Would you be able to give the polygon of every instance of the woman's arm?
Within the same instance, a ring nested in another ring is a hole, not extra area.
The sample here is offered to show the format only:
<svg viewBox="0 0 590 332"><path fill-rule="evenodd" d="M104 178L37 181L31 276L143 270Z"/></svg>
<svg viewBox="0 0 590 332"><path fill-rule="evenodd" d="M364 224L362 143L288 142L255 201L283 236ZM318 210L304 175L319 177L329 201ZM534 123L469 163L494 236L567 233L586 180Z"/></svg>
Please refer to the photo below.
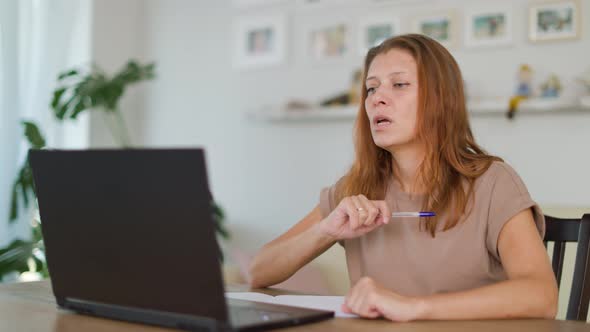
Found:
<svg viewBox="0 0 590 332"><path fill-rule="evenodd" d="M361 195L344 198L324 220L319 206L315 207L307 216L281 236L264 246L253 260L250 267L251 287L256 288L265 287L279 283L287 279L299 269L333 245L336 241L358 237L371 231L389 222L391 213L385 201L372 201Z"/></svg>
<svg viewBox="0 0 590 332"><path fill-rule="evenodd" d="M546 250L536 228L531 209L519 213L506 223L498 236L498 249L508 280L477 289L453 294L437 295L424 299L426 304L425 319L458 319L481 318L503 318L520 317L555 318L557 307L558 292L555 277L550 264Z"/></svg>
<svg viewBox="0 0 590 332"><path fill-rule="evenodd" d="M508 280L479 288L465 291L435 295L419 298L404 297L383 288L367 277L362 279L350 291L343 309L368 317L384 316L395 321L422 320L497 319L518 317L543 318L553 319L556 315L558 294L556 281L544 246L535 226L531 210L527 209L519 213L506 223L500 233L498 240L498 249Z"/></svg>
<svg viewBox="0 0 590 332"><path fill-rule="evenodd" d="M262 247L253 260L250 266L250 284L252 288L258 288L265 287L279 283L287 279L299 269L332 246L336 242L333 238L325 235L319 231L318 225L322 218L319 206L316 206L310 213L286 232L279 237Z"/></svg>

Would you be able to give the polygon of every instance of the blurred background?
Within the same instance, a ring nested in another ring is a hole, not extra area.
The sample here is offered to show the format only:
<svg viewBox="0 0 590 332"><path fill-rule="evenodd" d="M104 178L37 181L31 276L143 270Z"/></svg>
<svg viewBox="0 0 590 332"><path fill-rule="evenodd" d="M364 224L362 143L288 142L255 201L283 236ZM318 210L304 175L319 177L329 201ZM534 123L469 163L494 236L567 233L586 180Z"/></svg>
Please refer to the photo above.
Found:
<svg viewBox="0 0 590 332"><path fill-rule="evenodd" d="M463 71L472 127L477 140L488 151L505 159L521 175L531 194L547 213L577 217L590 210L590 148L590 105L584 97L590 95L590 4L587 0L542 2L527 0L499 1L471 0L315 0L0 0L0 248L19 238L28 239L36 206L20 207L17 220L8 222L14 183L29 147L21 121L30 120L38 124L49 148L87 148L120 147L104 113L91 108L74 119L58 119L51 104L60 85L58 75L71 69L91 70L93 63L109 75L115 75L131 60L144 64L154 63L154 78L126 88L117 107L127 127L132 147L205 147L210 183L215 199L225 212L225 223L232 237L222 240L226 253L226 273L236 280L244 280L244 264L259 247L288 229L318 204L320 190L336 181L349 167L353 157L352 130L357 108L355 74L362 66L365 49L391 35L409 32L425 33L439 40L452 52ZM343 293L348 287L343 250L335 247L312 263L303 287Z"/></svg>

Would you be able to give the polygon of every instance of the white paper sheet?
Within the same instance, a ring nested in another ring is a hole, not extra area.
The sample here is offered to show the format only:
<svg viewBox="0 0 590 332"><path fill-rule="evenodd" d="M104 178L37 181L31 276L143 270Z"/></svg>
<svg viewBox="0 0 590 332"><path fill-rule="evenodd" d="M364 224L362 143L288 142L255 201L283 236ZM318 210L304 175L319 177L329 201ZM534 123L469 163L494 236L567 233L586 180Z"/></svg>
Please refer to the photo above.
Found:
<svg viewBox="0 0 590 332"><path fill-rule="evenodd" d="M307 308L314 309L334 311L336 317L347 318L354 318L359 316L357 315L345 313L341 310L341 306L344 302L344 296L322 296L300 295L280 295L275 297L265 294L253 292L226 292L225 294L226 298L255 301L260 302L284 305Z"/></svg>

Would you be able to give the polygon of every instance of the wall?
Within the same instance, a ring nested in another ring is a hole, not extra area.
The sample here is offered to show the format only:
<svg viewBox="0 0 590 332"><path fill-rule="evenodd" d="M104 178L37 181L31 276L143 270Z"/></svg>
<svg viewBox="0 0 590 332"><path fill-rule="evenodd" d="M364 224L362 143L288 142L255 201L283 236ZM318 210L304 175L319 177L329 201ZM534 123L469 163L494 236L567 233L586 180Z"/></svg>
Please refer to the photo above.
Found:
<svg viewBox="0 0 590 332"><path fill-rule="evenodd" d="M110 75L118 71L131 59L136 59L142 62L146 61L144 56L142 43L145 37L143 30L143 0L128 0L124 1L110 0L93 1L92 19L93 23L91 49L93 63L97 64ZM121 100L120 108L128 128L131 142L139 145L143 124L142 99L142 88L146 83L137 86L132 86L125 93ZM109 131L102 112L93 112L91 116L90 137L91 147L116 147L117 145Z"/></svg>

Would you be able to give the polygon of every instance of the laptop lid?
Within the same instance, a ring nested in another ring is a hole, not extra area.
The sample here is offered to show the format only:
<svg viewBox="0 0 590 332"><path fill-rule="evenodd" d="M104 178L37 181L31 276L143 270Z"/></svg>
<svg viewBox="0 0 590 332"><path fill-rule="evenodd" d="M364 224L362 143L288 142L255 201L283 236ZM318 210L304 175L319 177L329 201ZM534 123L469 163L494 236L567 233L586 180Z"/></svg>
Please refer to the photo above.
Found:
<svg viewBox="0 0 590 332"><path fill-rule="evenodd" d="M95 150L77 151L31 150L29 156L36 186L47 258L53 289L58 303L62 305L69 299L84 300L130 307L209 317L225 323L228 319L218 255L219 250L215 237L203 149L181 150Z"/></svg>

